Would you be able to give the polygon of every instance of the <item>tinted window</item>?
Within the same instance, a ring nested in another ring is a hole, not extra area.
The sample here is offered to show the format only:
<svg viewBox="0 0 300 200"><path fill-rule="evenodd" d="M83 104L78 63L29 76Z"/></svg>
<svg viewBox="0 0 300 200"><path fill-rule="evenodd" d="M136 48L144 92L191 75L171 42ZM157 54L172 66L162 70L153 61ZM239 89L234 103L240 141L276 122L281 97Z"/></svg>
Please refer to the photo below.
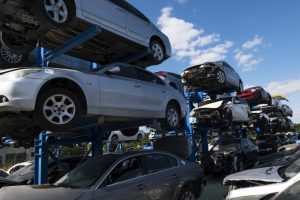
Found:
<svg viewBox="0 0 300 200"><path fill-rule="evenodd" d="M151 73L141 69L136 68L138 69L136 69L137 71L137 78L140 80L147 82L153 83L157 83L158 79L155 75Z"/></svg>
<svg viewBox="0 0 300 200"><path fill-rule="evenodd" d="M109 69L111 69L112 69L116 67L119 67L120 71L119 69L119 72L113 72L112 75L117 76L129 78L136 79L137 77L136 72L134 67L125 66L121 65L116 65L118 66L115 66ZM109 73L109 70L106 73L106 74Z"/></svg>
<svg viewBox="0 0 300 200"><path fill-rule="evenodd" d="M145 165L147 169L147 173L153 173L157 172L174 167L178 166L178 160L170 156L163 154L149 154L144 156L143 155Z"/></svg>
<svg viewBox="0 0 300 200"><path fill-rule="evenodd" d="M299 181L295 183L291 186L285 190L276 198L273 200L298 200L300 195L300 181Z"/></svg>
<svg viewBox="0 0 300 200"><path fill-rule="evenodd" d="M107 185L109 185L120 182L124 181L138 177L142 175L142 172L139 157L133 157L128 159L127 159L119 163L108 176L107 179Z"/></svg>

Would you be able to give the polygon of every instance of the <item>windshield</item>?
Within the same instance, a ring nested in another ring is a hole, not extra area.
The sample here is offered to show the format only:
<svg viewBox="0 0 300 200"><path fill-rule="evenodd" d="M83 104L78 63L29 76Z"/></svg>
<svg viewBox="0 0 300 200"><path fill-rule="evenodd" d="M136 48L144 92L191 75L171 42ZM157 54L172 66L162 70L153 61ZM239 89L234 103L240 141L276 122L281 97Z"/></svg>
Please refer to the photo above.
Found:
<svg viewBox="0 0 300 200"><path fill-rule="evenodd" d="M34 166L35 165L31 164L27 166L26 166L12 174L12 175L7 176L6 179L17 182L22 182L27 180L31 180L34 176Z"/></svg>
<svg viewBox="0 0 300 200"><path fill-rule="evenodd" d="M214 146L213 151L237 151L239 148L239 143L219 143L221 144L216 144L218 145Z"/></svg>
<svg viewBox="0 0 300 200"><path fill-rule="evenodd" d="M54 186L61 187L83 188L87 188L91 186L96 183L97 180L107 171L111 164L116 160L115 156L105 155L107 156L96 157L89 160L77 167L69 173L67 174L55 183Z"/></svg>
<svg viewBox="0 0 300 200"><path fill-rule="evenodd" d="M293 177L299 173L300 171L300 159L298 159L298 160L284 170L284 173L285 177L289 179Z"/></svg>

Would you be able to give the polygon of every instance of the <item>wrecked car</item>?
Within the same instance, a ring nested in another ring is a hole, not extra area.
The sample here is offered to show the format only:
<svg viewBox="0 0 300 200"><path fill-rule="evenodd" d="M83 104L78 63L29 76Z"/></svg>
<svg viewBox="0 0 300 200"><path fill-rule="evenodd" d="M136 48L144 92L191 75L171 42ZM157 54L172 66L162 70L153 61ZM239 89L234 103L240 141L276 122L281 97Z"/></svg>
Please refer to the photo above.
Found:
<svg viewBox="0 0 300 200"><path fill-rule="evenodd" d="M233 172L242 171L246 168L254 164L256 160L258 155L258 151L256 145L248 138L241 138L235 139L227 139L219 140L211 149L207 155L203 157L202 161L202 165L206 173L207 172L224 172L228 174Z"/></svg>
<svg viewBox="0 0 300 200"><path fill-rule="evenodd" d="M250 105L265 104L272 105L272 98L270 94L261 87L259 86L255 86L257 87L253 87L245 89L243 93L238 95L240 97L247 101L248 104Z"/></svg>
<svg viewBox="0 0 300 200"><path fill-rule="evenodd" d="M225 185L229 185L229 192L226 199L236 199L241 198L249 200L257 200L264 199L269 199L273 196L282 191L294 183L300 180L300 161L299 159L290 166L283 166L254 169L232 174L224 178L223 183Z"/></svg>
<svg viewBox="0 0 300 200"><path fill-rule="evenodd" d="M250 109L248 105L244 100L239 97L223 97L216 100L207 100L200 103L197 108L194 108L190 114L190 120L191 124L195 127L203 125L216 125L221 123L224 124L240 124L240 123L248 125L251 121L251 113Z"/></svg>
<svg viewBox="0 0 300 200"><path fill-rule="evenodd" d="M239 75L229 64L224 61L219 61L215 62L208 62L190 67L186 69L182 72L182 80L185 86L185 89L189 91L195 90L204 92L209 94L224 93L236 92L241 93L243 92L243 83Z"/></svg>
<svg viewBox="0 0 300 200"><path fill-rule="evenodd" d="M259 111L251 111L252 120L254 128L260 128L262 131L269 130L270 126L270 120L269 116L265 113L262 113L264 112L257 110Z"/></svg>
<svg viewBox="0 0 300 200"><path fill-rule="evenodd" d="M281 140L278 136L279 135L260 135L262 136L257 136L256 141L255 140L257 147L258 145L259 150L259 154L261 155L270 153L275 152L277 151L278 147L280 147L282 145L282 141Z"/></svg>
<svg viewBox="0 0 300 200"><path fill-rule="evenodd" d="M284 104L283 106L282 104L283 115L289 117L293 117L293 111L289 106Z"/></svg>
<svg viewBox="0 0 300 200"><path fill-rule="evenodd" d="M50 0L37 1L27 0L0 0L0 26L1 30L0 39L3 46L10 51L18 55L27 55L31 50L35 48L38 41L42 42L44 47L48 49L53 49L66 42L66 41L79 34L94 24L100 26L101 30L97 36L67 53L69 55L96 62L102 65L118 61L129 55L140 51L145 48L149 48L149 55L140 60L142 66L147 66L160 63L171 56L171 46L168 37L164 34L142 13L126 1L122 0L60 0L56 1Z"/></svg>

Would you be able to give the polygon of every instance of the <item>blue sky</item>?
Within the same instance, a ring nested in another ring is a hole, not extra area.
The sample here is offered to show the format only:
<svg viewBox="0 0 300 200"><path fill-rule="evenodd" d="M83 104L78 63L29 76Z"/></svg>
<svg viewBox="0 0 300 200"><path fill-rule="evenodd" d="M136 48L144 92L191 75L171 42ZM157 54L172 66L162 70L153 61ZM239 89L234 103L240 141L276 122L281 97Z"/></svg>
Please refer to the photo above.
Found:
<svg viewBox="0 0 300 200"><path fill-rule="evenodd" d="M167 61L160 65L149 68L152 71L163 70L179 73L186 67L190 65L205 61L224 59L234 67L240 74L246 86L260 85L264 87L271 93L275 94L279 93L283 94L290 100L289 104L294 110L295 117L293 119L295 122L300 123L300 34L300 11L299 13L300 4L299 0L184 0L127 0L144 13L164 32L168 35L171 41L173 50L173 56Z"/></svg>

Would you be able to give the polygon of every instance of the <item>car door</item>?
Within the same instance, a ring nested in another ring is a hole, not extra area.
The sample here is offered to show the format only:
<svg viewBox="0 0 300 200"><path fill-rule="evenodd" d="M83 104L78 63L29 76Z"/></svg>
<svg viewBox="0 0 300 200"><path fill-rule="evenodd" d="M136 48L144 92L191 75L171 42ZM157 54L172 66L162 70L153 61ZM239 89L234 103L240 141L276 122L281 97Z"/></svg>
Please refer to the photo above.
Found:
<svg viewBox="0 0 300 200"><path fill-rule="evenodd" d="M102 199L109 200L146 200L148 195L148 187L147 178L143 176L143 171L141 163L141 156L134 156L133 157L127 158L118 163L106 177L98 189L95 190L93 196L93 200L104 200Z"/></svg>
<svg viewBox="0 0 300 200"><path fill-rule="evenodd" d="M164 116L164 112L166 103L167 93L167 89L163 81L158 77L152 73L142 69L138 68L136 69L137 73L137 78L139 79L141 86L141 101L143 105L143 109L149 118L150 117L160 117Z"/></svg>
<svg viewBox="0 0 300 200"><path fill-rule="evenodd" d="M147 183L148 181L148 194L149 192L148 200L159 200L163 199L167 200L169 199L173 199L180 181L179 166L178 160L175 157L164 154L158 153L154 153L150 154L146 154L142 156L143 160L143 163L146 167L146 172L148 178Z"/></svg>
<svg viewBox="0 0 300 200"><path fill-rule="evenodd" d="M99 87L101 114L107 115L130 116L134 117L137 110L142 109L141 102L141 85L137 79L136 72L135 68L131 66L119 63L109 67L101 73L100 78L100 85Z"/></svg>
<svg viewBox="0 0 300 200"><path fill-rule="evenodd" d="M114 2L114 0L81 0L82 12L84 17L85 17L90 21L95 24L102 25L103 27L104 28L112 31L119 34L127 35L127 12L121 7Z"/></svg>
<svg viewBox="0 0 300 200"><path fill-rule="evenodd" d="M123 4L123 8L127 11L127 22L128 36L133 38L141 42L149 41L149 38L152 33L154 30L150 20L147 17L134 7L125 1L121 0L123 1L118 0L119 2Z"/></svg>

